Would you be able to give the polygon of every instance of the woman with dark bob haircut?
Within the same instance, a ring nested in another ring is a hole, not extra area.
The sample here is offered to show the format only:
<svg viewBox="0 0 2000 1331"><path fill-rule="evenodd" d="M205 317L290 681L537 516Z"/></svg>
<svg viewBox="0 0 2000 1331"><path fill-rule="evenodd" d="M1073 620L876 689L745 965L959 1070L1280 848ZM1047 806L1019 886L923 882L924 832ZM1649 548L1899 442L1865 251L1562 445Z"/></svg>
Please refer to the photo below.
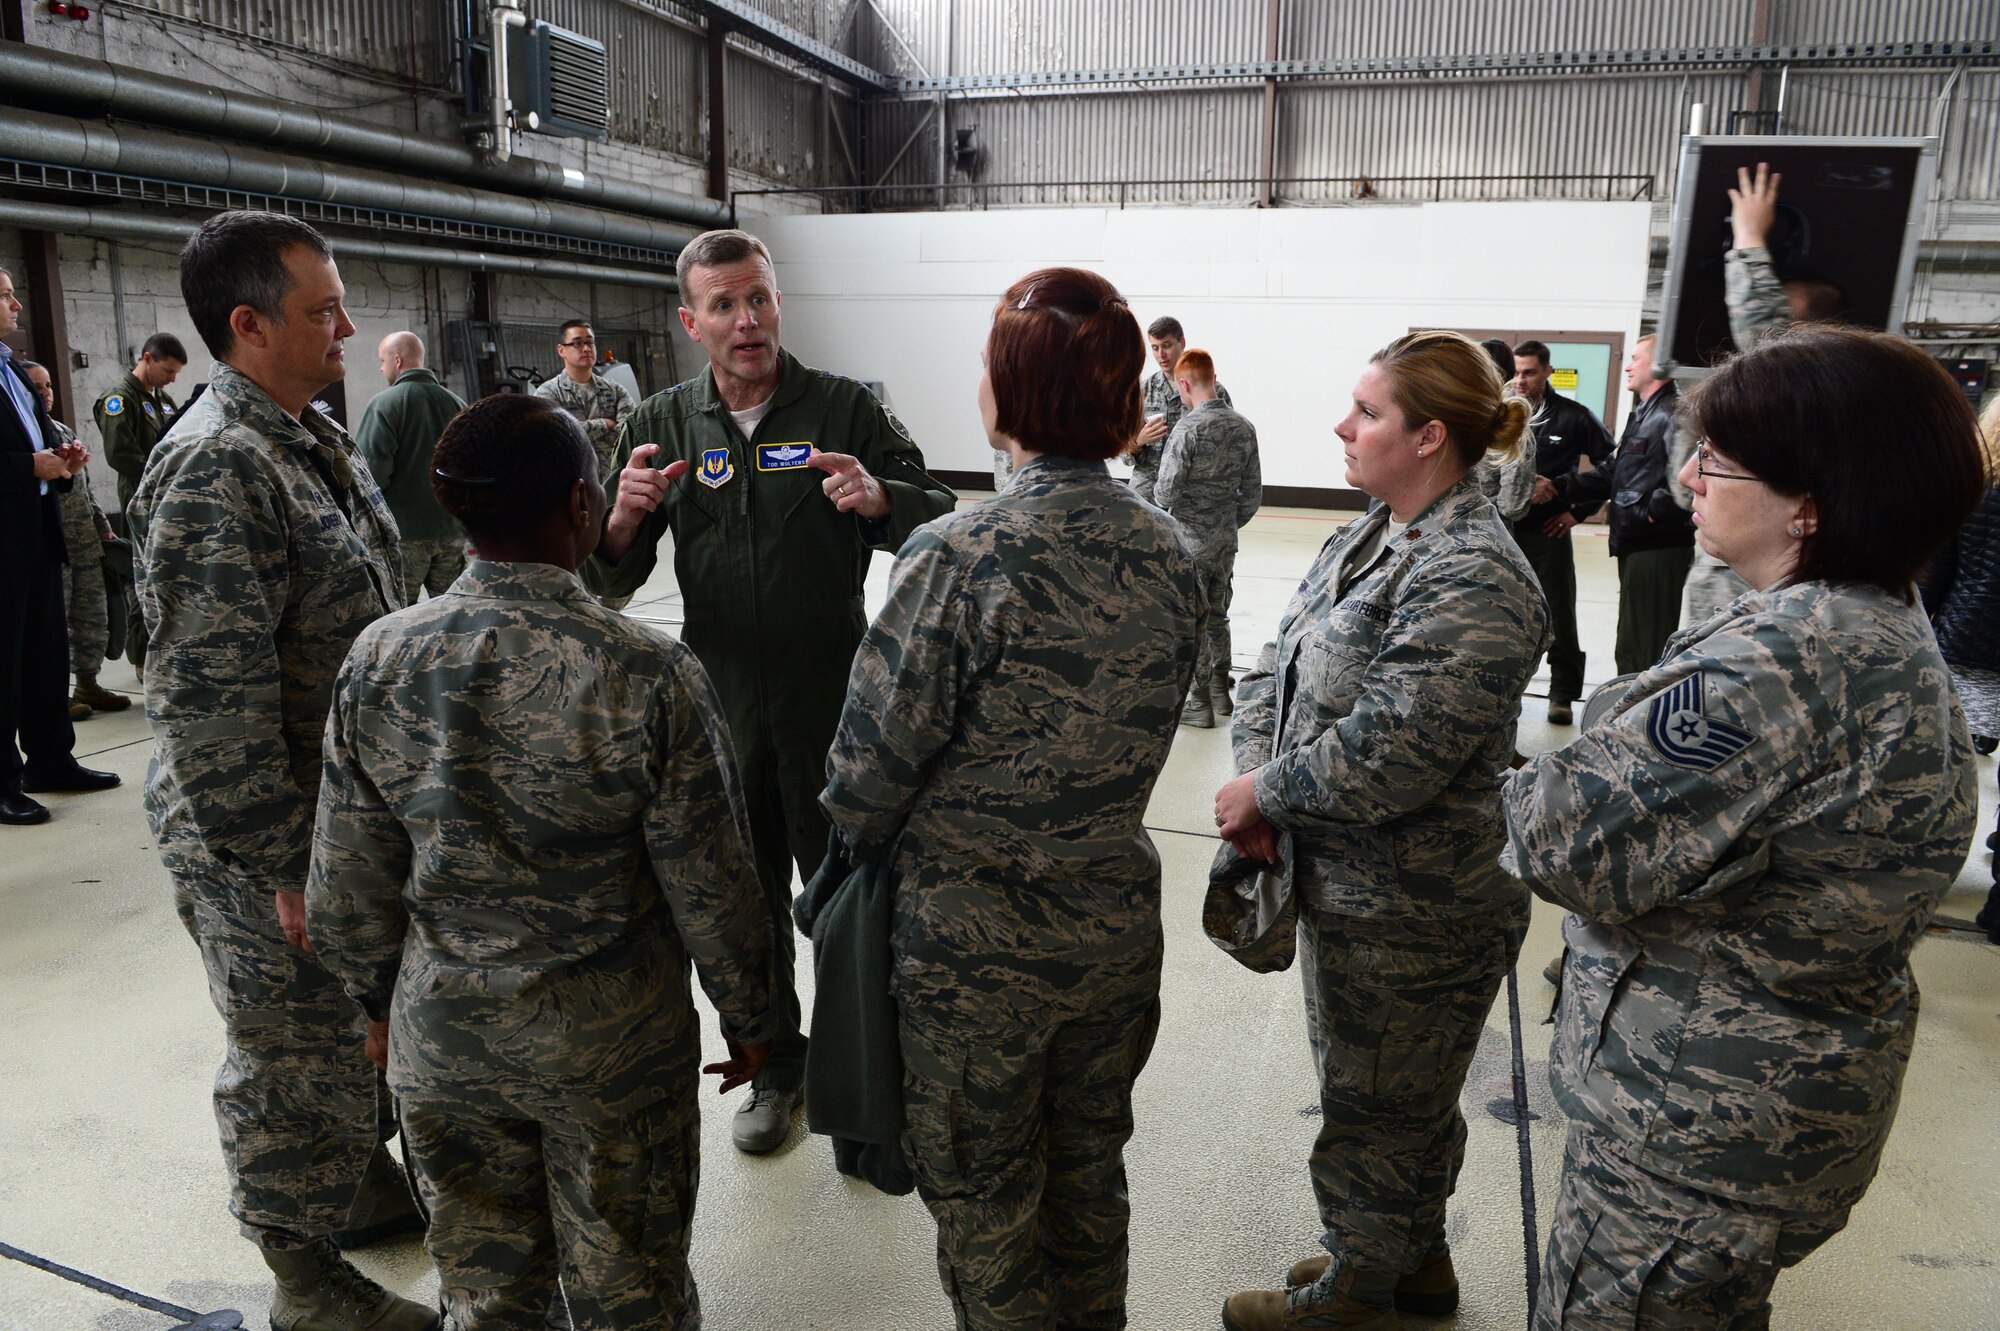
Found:
<svg viewBox="0 0 2000 1331"><path fill-rule="evenodd" d="M1654 668L1606 684L1576 742L1530 761L1505 788L1509 868L1570 916L1550 1080L1571 1125L1562 1185L1549 1240L1536 1328L1766 1328L1775 1278L1838 1232L1876 1174L1912 1046L1919 1003L1908 956L1966 857L1977 809L1970 735L1912 582L1979 500L1982 482L1974 419L1961 391L1930 356L1890 335L1813 324L1792 329L1729 361L1689 396L1694 428L1704 437L1680 477L1693 491L1698 540L1751 586L1724 614L1675 635Z"/></svg>
<svg viewBox="0 0 2000 1331"><path fill-rule="evenodd" d="M962 1331L1124 1327L1129 1210L1121 1151L1132 1130L1132 1086L1148 1058L1158 1023L1162 949L1159 858L1141 821L1193 675L1203 611L1193 553L1176 523L1109 475L1103 460L1131 447L1141 426L1142 336L1127 304L1112 285L1088 271L1056 267L1029 274L1007 290L994 314L978 396L986 437L1016 465L1004 493L920 527L898 554L886 603L857 653L821 804L856 861L890 854L897 876L891 951L904 1069L906 1141L920 1193L937 1222L941 1280Z"/></svg>
<svg viewBox="0 0 2000 1331"><path fill-rule="evenodd" d="M693 962L730 1043L724 1088L750 1080L769 1055L771 928L747 843L725 719L705 673L687 648L597 603L574 572L599 542L606 502L594 451L577 423L548 399L512 395L483 398L452 419L435 448L433 492L480 552L446 593L378 620L356 640L335 684L307 898L310 938L369 1018L369 1048L398 1098L404 1140L431 1218L425 1244L438 1267L445 1325L464 1331L544 1326L561 1277L578 1331L665 1331L701 1323L688 1260L698 1172L699 1032L687 974Z"/></svg>

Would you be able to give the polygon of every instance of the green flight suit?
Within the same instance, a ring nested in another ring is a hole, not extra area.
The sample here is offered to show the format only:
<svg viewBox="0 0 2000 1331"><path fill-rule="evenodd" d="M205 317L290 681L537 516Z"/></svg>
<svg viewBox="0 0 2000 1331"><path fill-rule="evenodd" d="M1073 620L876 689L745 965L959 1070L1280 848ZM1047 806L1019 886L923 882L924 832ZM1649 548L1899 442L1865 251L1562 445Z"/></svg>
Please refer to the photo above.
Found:
<svg viewBox="0 0 2000 1331"><path fill-rule="evenodd" d="M103 455L117 474L116 487L120 511L127 509L139 483L147 457L177 418L178 408L164 390L146 390L133 371L128 371L118 383L96 400L92 413L99 431ZM119 573L120 593L109 607L109 638L124 643L127 656L137 666L143 668L147 640L131 578Z"/></svg>
<svg viewBox="0 0 2000 1331"><path fill-rule="evenodd" d="M781 350L778 385L769 409L749 441L736 428L708 371L642 402L624 428L610 489L615 508L616 478L636 446L658 444L655 466L686 459L692 469L670 487L668 499L646 520L626 557L615 564L594 556L585 570L593 591L605 596L630 596L654 570L660 536L670 530L686 617L681 636L712 679L727 718L747 802L758 869L781 943L773 1002L789 1004L789 1030L798 1030L790 907L792 862L809 881L827 847L828 825L817 803L855 652L868 626L862 594L872 549L895 551L918 526L953 509L956 494L925 471L921 452L897 418L859 382L807 367ZM856 456L889 493L892 512L878 523L839 512L820 487L827 474L805 464L808 447ZM804 1040L783 1035L758 1085L795 1091L803 1077Z"/></svg>

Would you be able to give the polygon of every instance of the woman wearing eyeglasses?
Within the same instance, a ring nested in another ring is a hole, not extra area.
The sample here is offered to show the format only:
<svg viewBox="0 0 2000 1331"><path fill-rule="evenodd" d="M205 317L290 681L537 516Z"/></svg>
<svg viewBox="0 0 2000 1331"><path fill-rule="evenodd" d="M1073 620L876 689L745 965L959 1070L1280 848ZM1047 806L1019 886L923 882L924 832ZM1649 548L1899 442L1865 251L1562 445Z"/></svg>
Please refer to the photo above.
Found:
<svg viewBox="0 0 2000 1331"><path fill-rule="evenodd" d="M921 527L899 551L887 599L855 657L821 804L858 863L893 847L892 985L898 1004L908 1151L920 1194L937 1222L939 1270L960 1331L1125 1326L1128 1207L1121 1149L1132 1132L1132 1089L1157 1032L1162 955L1160 863L1141 820L1193 677L1203 609L1192 548L1177 524L1109 474L1103 460L1129 449L1141 426L1142 337L1128 306L1107 280L1061 267L1029 274L1006 292L994 314L978 396L986 435L1016 466L999 496Z"/></svg>
<svg viewBox="0 0 2000 1331"><path fill-rule="evenodd" d="M1509 867L1539 895L1571 911L1550 1078L1571 1127L1535 1328L1764 1328L1775 1277L1838 1232L1876 1173L1914 1037L1918 1001L1908 955L1966 857L1977 807L1971 740L1913 584L1928 559L1978 501L1982 486L1974 420L1961 392L1932 358L1888 335L1814 324L1777 335L1727 363L1689 396L1694 426L1705 438L1680 475L1693 492L1698 541L1752 587L1731 614L1675 635L1656 666L1620 682L1618 700L1571 745L1536 757L1504 789Z"/></svg>

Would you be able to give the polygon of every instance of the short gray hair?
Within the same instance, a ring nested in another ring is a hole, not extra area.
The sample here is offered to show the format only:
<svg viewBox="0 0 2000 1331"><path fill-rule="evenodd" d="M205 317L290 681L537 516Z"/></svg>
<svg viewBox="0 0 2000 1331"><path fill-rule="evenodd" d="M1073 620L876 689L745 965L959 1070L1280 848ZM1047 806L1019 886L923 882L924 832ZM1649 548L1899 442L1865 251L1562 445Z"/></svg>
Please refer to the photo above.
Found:
<svg viewBox="0 0 2000 1331"><path fill-rule="evenodd" d="M760 238L740 229L718 229L702 233L680 250L676 265L676 277L684 296L690 272L695 268L728 265L759 256L775 271L775 263L767 246Z"/></svg>

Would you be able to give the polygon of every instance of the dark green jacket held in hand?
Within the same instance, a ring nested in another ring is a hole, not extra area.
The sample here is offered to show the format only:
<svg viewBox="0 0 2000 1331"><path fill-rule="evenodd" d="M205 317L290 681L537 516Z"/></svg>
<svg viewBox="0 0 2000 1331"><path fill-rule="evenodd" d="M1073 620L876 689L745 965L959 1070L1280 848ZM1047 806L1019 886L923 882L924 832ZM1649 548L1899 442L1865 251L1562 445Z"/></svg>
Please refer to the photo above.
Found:
<svg viewBox="0 0 2000 1331"><path fill-rule="evenodd" d="M368 403L353 434L355 444L381 489L404 541L458 540L461 529L438 505L431 483L435 446L446 425L467 404L424 367L402 371L393 384Z"/></svg>

